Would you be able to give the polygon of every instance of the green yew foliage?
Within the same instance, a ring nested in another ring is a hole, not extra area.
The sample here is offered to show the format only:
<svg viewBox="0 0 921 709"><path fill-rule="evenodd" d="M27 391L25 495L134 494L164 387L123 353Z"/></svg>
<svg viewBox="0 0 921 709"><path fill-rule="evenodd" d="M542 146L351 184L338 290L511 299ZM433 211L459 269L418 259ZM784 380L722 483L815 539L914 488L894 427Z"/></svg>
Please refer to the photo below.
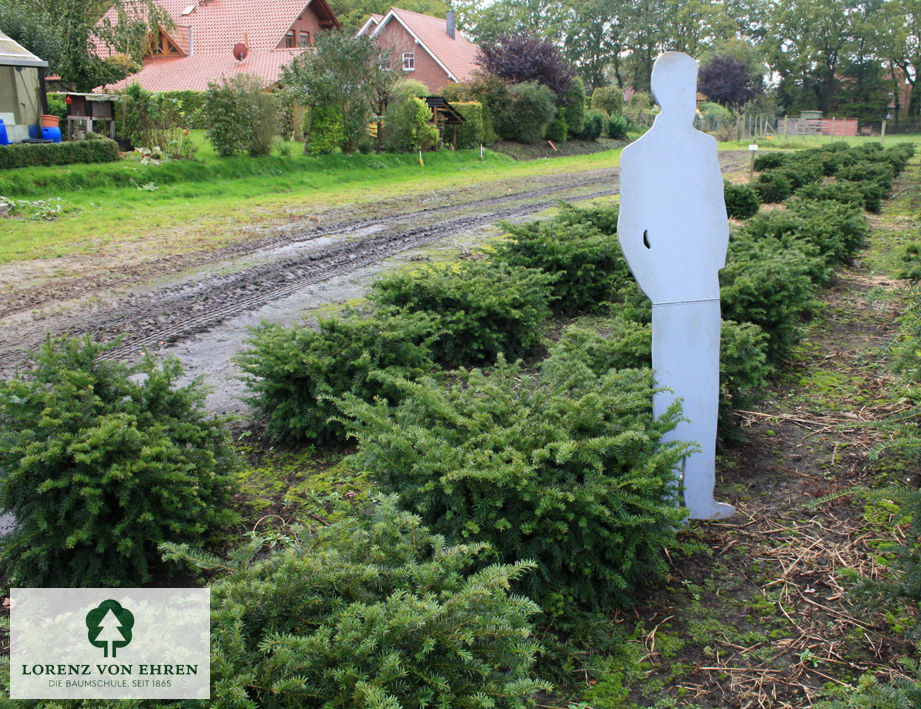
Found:
<svg viewBox="0 0 921 709"><path fill-rule="evenodd" d="M570 315L596 311L612 299L620 282L631 277L614 232L600 229L592 222L592 213L568 207L570 211L557 218L523 224L503 223L503 228L509 233L509 239L496 247L495 258L516 267L535 268L557 277L551 286L555 311ZM617 210L606 210L616 231ZM601 219L597 211L594 218Z"/></svg>
<svg viewBox="0 0 921 709"><path fill-rule="evenodd" d="M844 204L852 204L872 212L865 204L865 196L858 183L841 181L832 183L822 184L811 184L803 186L795 191L794 196L801 199L817 201L835 201Z"/></svg>
<svg viewBox="0 0 921 709"><path fill-rule="evenodd" d="M252 330L248 342L249 348L238 356L238 363L246 375L245 382L251 394L249 402L258 416L266 421L268 434L275 439L290 442L328 442L343 441L345 432L341 424L329 418L339 413L332 399L349 392L367 401L379 397L392 398L399 393L370 375L379 369L412 378L433 367L428 346L435 334L436 319L424 313L404 313L387 308L368 316L349 310L339 317L320 320L317 329L306 326L283 327L277 324L263 323Z"/></svg>
<svg viewBox="0 0 921 709"><path fill-rule="evenodd" d="M450 544L424 527L417 516L398 511L392 499L386 499L371 519L348 519L314 531L299 531L298 544L242 567L211 585L212 628L211 643L212 706L222 707L304 707L352 709L408 709L418 707L448 707L460 709L522 709L533 705L532 695L550 686L534 677L532 666L540 647L533 637L530 618L541 610L531 601L508 591L534 567L528 562L485 565L486 549L483 544ZM169 546L167 558L196 559L186 548Z"/></svg>
<svg viewBox="0 0 921 709"><path fill-rule="evenodd" d="M34 368L0 384L0 508L14 514L17 528L0 542L0 555L11 583L24 586L89 586L122 585L147 581L157 557L157 545L165 541L201 543L237 519L226 507L231 495L234 458L224 420L210 417L201 405L205 395L199 384L175 387L182 368L174 358L158 365L150 355L134 366L96 360L106 347L85 338L48 340L34 356Z"/></svg>
<svg viewBox="0 0 921 709"><path fill-rule="evenodd" d="M788 153L780 152L761 152L755 157L754 162L753 169L759 172L764 171L782 166L788 158Z"/></svg>
<svg viewBox="0 0 921 709"><path fill-rule="evenodd" d="M869 230L868 224L861 208L852 204L845 204L834 201L820 201L805 199L796 199L787 201L786 208L762 213L749 220L743 228L746 234L756 239L771 238L793 243L804 242L813 245L829 265L848 263L864 243ZM818 278L823 281L828 279Z"/></svg>
<svg viewBox="0 0 921 709"><path fill-rule="evenodd" d="M724 180L724 198L728 216L733 219L744 220L757 214L761 201L758 192L752 187L748 185L736 185Z"/></svg>
<svg viewBox="0 0 921 709"><path fill-rule="evenodd" d="M767 356L770 363L781 359L789 347L798 340L801 320L812 311L815 286L810 274L826 268L821 257L807 255L792 242L785 242L772 238L754 238L743 230L734 233L730 240L727 265L720 273L722 309L724 318L740 323L752 323L761 327L768 339Z"/></svg>
<svg viewBox="0 0 921 709"><path fill-rule="evenodd" d="M836 174L838 180L857 182L869 180L876 182L883 188L886 196L891 192L895 171L890 163L879 161L863 160L850 166L839 168Z"/></svg>
<svg viewBox="0 0 921 709"><path fill-rule="evenodd" d="M535 269L514 267L505 263L473 260L443 267L427 266L420 269L385 276L374 283L370 297L380 305L393 306L415 312L425 312L435 317L438 333L429 346L436 362L449 367L492 362L500 352L513 359L527 353L540 342L542 325L550 314L551 286L557 277Z"/></svg>
<svg viewBox="0 0 921 709"><path fill-rule="evenodd" d="M793 186L788 176L781 171L781 168L773 168L760 173L754 185L754 189L758 192L762 202L767 203L779 203L784 201L792 194Z"/></svg>
<svg viewBox="0 0 921 709"><path fill-rule="evenodd" d="M603 376L608 370L647 367L651 366L651 326L647 323L639 323L618 317L588 321L584 320L565 328L559 341L550 348L549 360L578 362L592 370L597 376ZM773 371L766 358L767 337L758 325L724 320L721 327L719 435L720 440L732 438L734 423L731 414L733 410L747 406L760 397L767 385L767 378Z"/></svg>
<svg viewBox="0 0 921 709"><path fill-rule="evenodd" d="M441 385L426 377L413 382L386 377L406 393L398 406L346 397L342 406L360 443L356 461L387 491L398 493L400 503L453 542L489 542L502 564L532 558L539 567L520 584L535 601L546 602L550 597L603 608L634 602L636 587L654 580L666 570L666 549L675 544L675 533L684 512L678 505L674 470L688 450L685 444L660 442L663 434L674 427L680 415L677 405L659 420L652 417L653 378L649 370L610 371L599 377L579 361L549 362L533 376L500 359L493 373L461 370L454 383Z"/></svg>
<svg viewBox="0 0 921 709"><path fill-rule="evenodd" d="M596 140L604 134L607 122L607 114L601 111L594 109L590 109L586 114L582 133L577 136L582 139L592 141Z"/></svg>

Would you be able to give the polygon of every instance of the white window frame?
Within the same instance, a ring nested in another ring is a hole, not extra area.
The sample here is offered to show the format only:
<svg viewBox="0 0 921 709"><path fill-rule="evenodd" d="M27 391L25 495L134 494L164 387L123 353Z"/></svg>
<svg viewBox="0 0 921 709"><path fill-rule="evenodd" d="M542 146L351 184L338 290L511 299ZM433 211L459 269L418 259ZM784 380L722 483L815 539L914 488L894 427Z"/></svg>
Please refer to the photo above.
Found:
<svg viewBox="0 0 921 709"><path fill-rule="evenodd" d="M404 72L414 71L414 52L404 52L402 55L402 67Z"/></svg>

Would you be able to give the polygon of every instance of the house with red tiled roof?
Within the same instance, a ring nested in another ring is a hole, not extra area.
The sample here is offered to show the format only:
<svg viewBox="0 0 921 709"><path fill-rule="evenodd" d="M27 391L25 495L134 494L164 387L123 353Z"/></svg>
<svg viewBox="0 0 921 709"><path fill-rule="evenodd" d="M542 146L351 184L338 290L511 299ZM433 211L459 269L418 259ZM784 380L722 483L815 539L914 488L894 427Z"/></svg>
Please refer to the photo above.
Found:
<svg viewBox="0 0 921 709"><path fill-rule="evenodd" d="M267 87L279 81L282 67L313 44L317 32L342 27L326 0L156 0L172 20L172 27L158 27L151 38L149 55L144 59L142 69L121 82L105 87L108 92L135 83L152 92L187 90L204 91L211 81L237 74L251 74L260 78ZM99 22L117 22L114 7ZM107 52L101 47L97 50L101 55Z"/></svg>
<svg viewBox="0 0 921 709"><path fill-rule="evenodd" d="M471 79L477 67L476 59L480 49L456 29L454 12L449 10L443 19L393 7L382 17L372 15L358 34L367 34L383 49L389 49L391 69L413 79L421 81L434 93L450 83L459 83Z"/></svg>

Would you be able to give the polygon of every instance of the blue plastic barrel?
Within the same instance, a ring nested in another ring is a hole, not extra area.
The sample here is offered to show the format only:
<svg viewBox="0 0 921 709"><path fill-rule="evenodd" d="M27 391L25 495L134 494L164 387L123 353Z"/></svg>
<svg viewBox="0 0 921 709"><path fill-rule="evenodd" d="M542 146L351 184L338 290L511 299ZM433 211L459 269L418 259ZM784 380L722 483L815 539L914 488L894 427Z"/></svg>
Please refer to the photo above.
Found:
<svg viewBox="0 0 921 709"><path fill-rule="evenodd" d="M62 135L60 127L42 127L42 139L49 140L53 142L58 143L62 141Z"/></svg>
<svg viewBox="0 0 921 709"><path fill-rule="evenodd" d="M0 145L8 145L9 141L7 133L3 119L0 119Z"/></svg>

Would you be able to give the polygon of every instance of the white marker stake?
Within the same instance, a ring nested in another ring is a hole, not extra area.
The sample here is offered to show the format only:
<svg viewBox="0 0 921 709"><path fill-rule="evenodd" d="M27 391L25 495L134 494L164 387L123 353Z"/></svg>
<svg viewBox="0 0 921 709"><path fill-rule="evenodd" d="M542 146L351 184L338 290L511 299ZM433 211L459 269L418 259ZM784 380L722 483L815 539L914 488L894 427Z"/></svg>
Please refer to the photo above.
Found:
<svg viewBox="0 0 921 709"><path fill-rule="evenodd" d="M661 417L676 398L681 400L685 420L662 438L666 441L680 440L697 442L701 449L683 460L685 504L692 519L720 519L734 514L733 506L714 501L716 435L719 389L720 302L718 271L724 267L730 233L715 139L693 128L696 105L697 62L684 53L668 52L657 58L652 75L652 89L661 110L649 132L623 150L620 162L621 201L617 233L625 256L640 287L652 301L653 323L652 361L657 385L671 390L654 394L653 413Z"/></svg>

